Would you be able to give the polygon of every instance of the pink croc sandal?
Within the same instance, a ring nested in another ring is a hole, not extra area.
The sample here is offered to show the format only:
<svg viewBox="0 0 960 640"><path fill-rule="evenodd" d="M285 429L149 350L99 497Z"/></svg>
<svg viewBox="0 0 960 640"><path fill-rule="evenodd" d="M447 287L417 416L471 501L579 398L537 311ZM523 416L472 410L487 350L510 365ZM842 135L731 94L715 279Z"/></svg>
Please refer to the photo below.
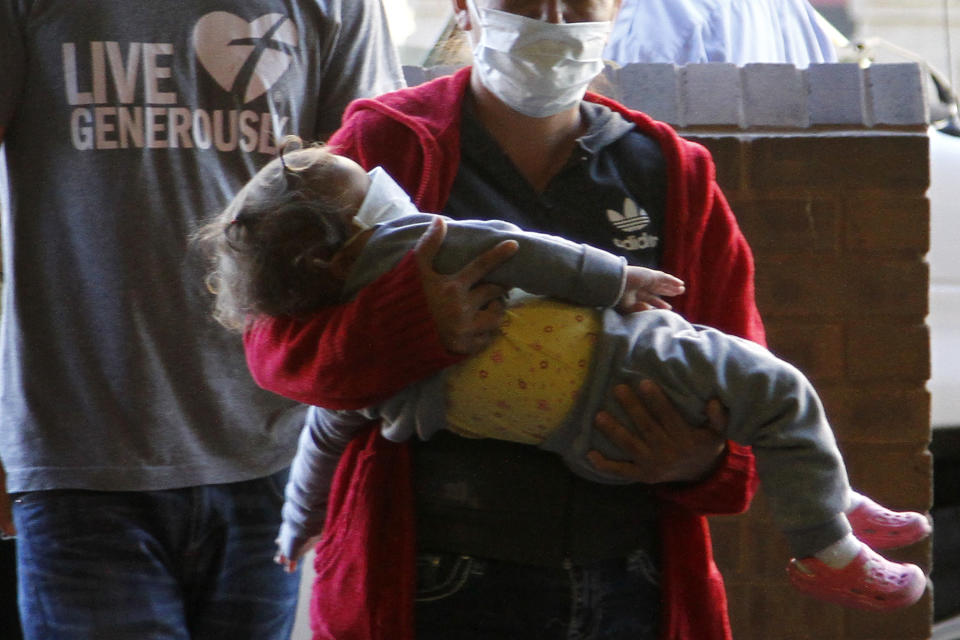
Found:
<svg viewBox="0 0 960 640"><path fill-rule="evenodd" d="M864 544L859 555L846 566L840 569L834 569L814 558L805 558L800 562L792 560L787 571L792 584L800 591L817 599L852 608L879 611L889 611L912 605L920 599L926 588L926 578L921 570L913 564L900 564L886 560Z"/></svg>
<svg viewBox="0 0 960 640"><path fill-rule="evenodd" d="M893 549L910 545L927 537L931 532L932 528L927 517L917 512L896 512L886 508L865 496L861 496L861 504L846 515L855 536L871 548L877 550Z"/></svg>

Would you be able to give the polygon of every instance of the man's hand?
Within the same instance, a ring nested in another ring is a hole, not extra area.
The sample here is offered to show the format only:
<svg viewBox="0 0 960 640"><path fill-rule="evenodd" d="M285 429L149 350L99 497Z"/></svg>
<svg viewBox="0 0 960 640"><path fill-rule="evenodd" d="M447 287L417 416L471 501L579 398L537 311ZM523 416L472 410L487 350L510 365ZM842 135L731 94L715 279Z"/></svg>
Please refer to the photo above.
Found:
<svg viewBox="0 0 960 640"><path fill-rule="evenodd" d="M491 284L478 284L488 273L513 255L518 250L518 244L513 240L504 241L476 258L458 272L450 275L441 275L434 270L433 263L445 237L446 225L442 218L438 218L418 242L415 251L428 303L444 345L450 352L466 354L477 353L491 342L499 330L505 308L503 300L507 290L503 287Z"/></svg>
<svg viewBox="0 0 960 640"><path fill-rule="evenodd" d="M13 521L11 499L6 489L5 472L1 463L0 466L0 532L5 537L12 537L16 535L16 530Z"/></svg>
<svg viewBox="0 0 960 640"><path fill-rule="evenodd" d="M716 467L725 451L726 441L724 435L727 424L726 410L715 398L706 405L708 420L704 425L691 425L679 413L657 384L645 379L640 383L636 392L626 385L619 385L613 390L616 398L633 423L633 429L629 430L608 412L602 411L595 417L595 426L624 452L629 461L613 461L594 450L588 453L589 460L600 471L649 484L672 482L696 482L708 476Z"/></svg>
<svg viewBox="0 0 960 640"><path fill-rule="evenodd" d="M634 266L627 266L626 271L626 278L623 295L617 305L618 310L625 312L643 311L651 308L668 309L673 308L660 296L675 296L684 293L685 287L683 281L664 272L647 268Z"/></svg>

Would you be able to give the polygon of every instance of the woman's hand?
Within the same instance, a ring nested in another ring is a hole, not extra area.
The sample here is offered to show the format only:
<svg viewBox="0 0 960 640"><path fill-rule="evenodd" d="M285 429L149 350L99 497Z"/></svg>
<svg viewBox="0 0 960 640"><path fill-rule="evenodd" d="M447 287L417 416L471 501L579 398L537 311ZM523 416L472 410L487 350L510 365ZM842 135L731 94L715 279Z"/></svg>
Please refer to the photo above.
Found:
<svg viewBox="0 0 960 640"><path fill-rule="evenodd" d="M595 418L595 426L625 453L630 461L613 461L594 450L588 453L589 460L600 471L649 484L672 482L695 482L705 478L716 468L726 449L725 431L727 424L726 410L718 400L712 400L706 405L707 421L704 425L691 425L683 418L657 384L649 380L643 380L635 391L625 384L614 388L614 395L634 425L630 431L608 412L600 411Z"/></svg>
<svg viewBox="0 0 960 640"><path fill-rule="evenodd" d="M491 342L499 330L505 308L504 301L506 288L491 284L478 284L488 273L513 255L518 250L518 244L512 240L504 241L476 258L458 272L450 275L443 275L436 272L433 267L434 260L442 244L446 231L446 224L442 218L438 218L418 241L415 251L429 307L437 326L443 345L452 353L471 354L479 352Z"/></svg>

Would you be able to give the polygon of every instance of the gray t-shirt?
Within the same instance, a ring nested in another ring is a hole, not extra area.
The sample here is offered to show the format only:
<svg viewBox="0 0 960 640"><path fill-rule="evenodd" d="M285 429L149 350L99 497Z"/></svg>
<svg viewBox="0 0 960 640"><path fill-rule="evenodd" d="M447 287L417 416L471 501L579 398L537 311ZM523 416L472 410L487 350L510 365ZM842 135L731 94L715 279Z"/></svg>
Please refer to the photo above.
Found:
<svg viewBox="0 0 960 640"><path fill-rule="evenodd" d="M56 488L145 490L244 480L272 473L290 462L302 420L292 403L256 388L247 371L240 340L212 321L202 259L189 249L187 238L202 220L224 206L239 187L275 154L277 140L290 132L312 140L336 129L348 101L398 88L403 81L379 2L362 0L154 0L150 3L1 0L0 19L0 127L4 127L7 174L3 193L3 314L0 339L0 450L11 492Z"/></svg>

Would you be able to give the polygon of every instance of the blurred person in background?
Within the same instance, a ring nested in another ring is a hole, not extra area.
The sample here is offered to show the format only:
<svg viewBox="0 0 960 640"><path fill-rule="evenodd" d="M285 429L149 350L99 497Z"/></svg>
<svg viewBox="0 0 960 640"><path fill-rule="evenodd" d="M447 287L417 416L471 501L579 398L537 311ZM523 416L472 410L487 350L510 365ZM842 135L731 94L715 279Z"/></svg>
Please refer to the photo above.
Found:
<svg viewBox="0 0 960 640"><path fill-rule="evenodd" d="M837 62L837 54L830 27L807 0L623 0L605 51L605 57L620 64L636 62L671 62L681 65L693 63L726 62L741 65L749 63L789 63L799 67L806 67L813 63Z"/></svg>
<svg viewBox="0 0 960 640"><path fill-rule="evenodd" d="M274 156L278 139L289 132L315 140L334 130L348 101L404 86L379 0L223 0L79 3L65 0L37 3L2 0L0 10L0 133L5 155L2 228L4 281L0 343L0 456L12 505L0 500L0 528L17 536L20 621L29 640L238 639L287 640L292 626L299 576L285 574L272 561L284 485L304 413L294 403L257 389L246 370L241 343L213 322L202 282L203 262L187 254L188 234Z"/></svg>

